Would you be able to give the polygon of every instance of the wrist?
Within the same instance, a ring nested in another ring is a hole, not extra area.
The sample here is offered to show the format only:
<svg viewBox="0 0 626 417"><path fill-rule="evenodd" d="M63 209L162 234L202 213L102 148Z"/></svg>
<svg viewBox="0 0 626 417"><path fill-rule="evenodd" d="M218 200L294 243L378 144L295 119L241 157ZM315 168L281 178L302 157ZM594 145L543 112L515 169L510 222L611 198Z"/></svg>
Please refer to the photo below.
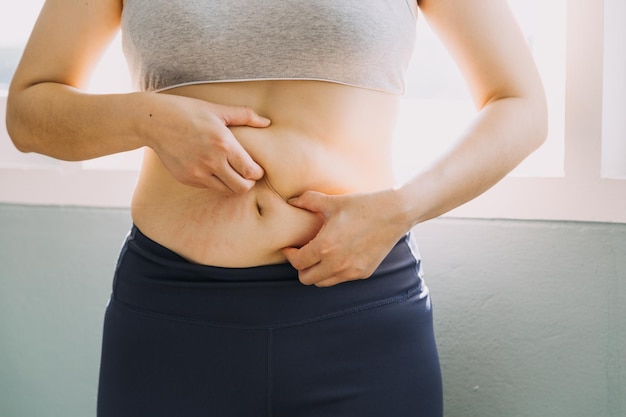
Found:
<svg viewBox="0 0 626 417"><path fill-rule="evenodd" d="M138 147L148 147L153 148L157 145L154 138L159 136L154 134L155 128L155 100L152 99L152 93L140 92L136 92L126 95L131 105L130 108L133 109L132 116L127 119L131 122L130 128L132 139Z"/></svg>
<svg viewBox="0 0 626 417"><path fill-rule="evenodd" d="M395 204L397 208L396 216L399 222L404 223L409 229L423 222L439 215L435 202L439 191L432 181L428 181L422 176L418 176L412 180L394 187L392 191Z"/></svg>
<svg viewBox="0 0 626 417"><path fill-rule="evenodd" d="M414 202L411 194L404 185L401 185L390 189L384 192L384 196L383 198L387 203L387 222L396 226L405 233L412 229L415 225L419 223L418 205Z"/></svg>

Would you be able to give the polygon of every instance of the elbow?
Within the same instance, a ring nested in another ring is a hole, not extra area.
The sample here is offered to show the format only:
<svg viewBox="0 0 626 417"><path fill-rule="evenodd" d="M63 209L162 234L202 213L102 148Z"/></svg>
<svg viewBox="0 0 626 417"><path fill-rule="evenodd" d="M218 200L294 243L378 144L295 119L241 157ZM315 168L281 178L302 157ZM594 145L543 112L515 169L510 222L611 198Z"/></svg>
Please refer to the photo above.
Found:
<svg viewBox="0 0 626 417"><path fill-rule="evenodd" d="M516 89L511 92L490 95L483 101L478 104L479 110L485 109L496 103L502 103L504 106L504 118L502 119L511 124L517 132L515 136L519 151L526 156L532 153L544 144L548 138L549 126L548 107L545 93L542 84L538 82L537 84L523 89Z"/></svg>
<svg viewBox="0 0 626 417"><path fill-rule="evenodd" d="M538 75L537 76L535 82L528 85L519 96L525 100L527 117L524 118L527 129L527 136L531 154L546 142L549 131L549 119L547 99L543 85Z"/></svg>
<svg viewBox="0 0 626 417"><path fill-rule="evenodd" d="M34 152L33 148L29 146L26 142L20 141L14 139L10 136L11 139L14 146L19 152L24 153L30 153Z"/></svg>
<svg viewBox="0 0 626 417"><path fill-rule="evenodd" d="M10 99L7 99L7 106L6 110L5 123L8 135L15 148L19 151L25 153L33 152L32 145L28 139L28 134L26 134L26 130L24 124L20 121L21 116L15 111Z"/></svg>
<svg viewBox="0 0 626 417"><path fill-rule="evenodd" d="M22 97L18 94L9 90L9 94L7 98L6 105L5 123L8 135L14 146L19 151L25 153L37 152L36 136L33 129L32 111Z"/></svg>
<svg viewBox="0 0 626 417"><path fill-rule="evenodd" d="M545 143L547 139L549 131L549 121L547 101L545 95L542 93L529 100L530 102L529 107L531 108L530 112L529 129L528 136L529 144L531 147L531 152L533 152Z"/></svg>
<svg viewBox="0 0 626 417"><path fill-rule="evenodd" d="M517 138L521 155L525 158L534 152L544 144L548 138L549 126L548 108L546 97L542 89L533 93L522 94L510 97L515 103L511 108L514 112L509 114L514 122L515 129L518 130Z"/></svg>
<svg viewBox="0 0 626 417"><path fill-rule="evenodd" d="M6 125L8 134L10 139L14 146L17 150L23 153L29 153L33 152L33 148L29 141L23 139L23 135L19 134L16 130L11 122L7 119Z"/></svg>

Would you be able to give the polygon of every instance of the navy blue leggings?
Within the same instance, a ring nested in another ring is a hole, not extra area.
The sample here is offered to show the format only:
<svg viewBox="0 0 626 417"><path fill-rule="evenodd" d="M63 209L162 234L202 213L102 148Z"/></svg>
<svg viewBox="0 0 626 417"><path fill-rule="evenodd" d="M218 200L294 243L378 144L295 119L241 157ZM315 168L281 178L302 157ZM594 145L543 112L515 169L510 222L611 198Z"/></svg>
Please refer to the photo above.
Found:
<svg viewBox="0 0 626 417"><path fill-rule="evenodd" d="M121 252L105 317L97 417L442 417L441 377L433 330L430 298L421 278L420 263L413 254L408 236L397 244L371 278L326 288L308 287L299 283L296 272L288 263L248 268L223 268L191 264L133 228Z"/></svg>

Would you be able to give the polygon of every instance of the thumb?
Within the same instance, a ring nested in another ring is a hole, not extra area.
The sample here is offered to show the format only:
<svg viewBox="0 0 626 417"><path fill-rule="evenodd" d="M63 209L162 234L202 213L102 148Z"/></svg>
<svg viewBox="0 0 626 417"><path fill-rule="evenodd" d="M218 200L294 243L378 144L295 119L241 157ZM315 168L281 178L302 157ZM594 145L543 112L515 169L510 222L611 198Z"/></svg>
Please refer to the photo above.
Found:
<svg viewBox="0 0 626 417"><path fill-rule="evenodd" d="M299 249L294 247L286 247L281 249L282 254L286 257L289 262L292 262L292 260L296 255L297 254Z"/></svg>
<svg viewBox="0 0 626 417"><path fill-rule="evenodd" d="M313 212L316 212L325 215L329 208L329 196L325 194L319 192L313 191L307 191L299 196L288 200L288 203L293 206Z"/></svg>
<svg viewBox="0 0 626 417"><path fill-rule="evenodd" d="M270 120L257 114L251 107L245 106L220 106L216 114L220 116L224 122L226 126L241 126L262 127L266 127L272 124Z"/></svg>

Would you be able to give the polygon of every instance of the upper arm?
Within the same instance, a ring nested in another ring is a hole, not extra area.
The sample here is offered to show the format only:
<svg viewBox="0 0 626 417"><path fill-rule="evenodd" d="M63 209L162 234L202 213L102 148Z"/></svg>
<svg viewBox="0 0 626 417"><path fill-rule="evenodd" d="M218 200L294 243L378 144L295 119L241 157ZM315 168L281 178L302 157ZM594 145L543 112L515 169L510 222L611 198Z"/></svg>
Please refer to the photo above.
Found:
<svg viewBox="0 0 626 417"><path fill-rule="evenodd" d="M421 12L442 41L459 67L468 85L471 94L479 109L492 100L507 97L543 97L543 89L530 50L508 5L506 0L484 0L478 1L456 0L418 0Z"/></svg>
<svg viewBox="0 0 626 417"><path fill-rule="evenodd" d="M118 30L122 8L122 0L47 0L44 5L34 27L12 81L12 90L20 90L39 83L50 82L60 83L79 88L84 88L99 58Z"/></svg>

